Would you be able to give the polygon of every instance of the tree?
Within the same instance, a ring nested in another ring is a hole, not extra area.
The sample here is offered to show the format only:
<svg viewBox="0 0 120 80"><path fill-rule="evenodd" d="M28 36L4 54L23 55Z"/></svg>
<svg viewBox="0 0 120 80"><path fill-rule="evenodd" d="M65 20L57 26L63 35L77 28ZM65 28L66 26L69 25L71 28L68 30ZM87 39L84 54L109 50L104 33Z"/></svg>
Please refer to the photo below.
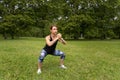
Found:
<svg viewBox="0 0 120 80"><path fill-rule="evenodd" d="M107 0L22 0L18 1L14 0L1 0L0 3L0 33L3 34L4 38L5 38L9 35L11 35L13 39L15 35L24 36L30 33L33 36L38 36L43 37L48 34L49 30L49 27L47 27L51 24L55 24L59 25L60 33L61 31L64 35L64 37L76 39L79 39L82 34L85 39L90 38L88 39L97 38L106 39L107 37L114 38L117 36L119 36L119 26L119 7L120 3L119 0L113 0L115 1Z"/></svg>

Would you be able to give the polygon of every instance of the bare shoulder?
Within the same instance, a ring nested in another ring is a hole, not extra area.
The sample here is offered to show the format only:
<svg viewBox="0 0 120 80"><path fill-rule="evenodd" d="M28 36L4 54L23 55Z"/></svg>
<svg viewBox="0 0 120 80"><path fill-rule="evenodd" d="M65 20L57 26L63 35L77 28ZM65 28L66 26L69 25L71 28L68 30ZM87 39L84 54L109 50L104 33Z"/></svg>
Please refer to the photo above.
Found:
<svg viewBox="0 0 120 80"><path fill-rule="evenodd" d="M50 38L50 35L49 35L44 38L47 40L51 39Z"/></svg>

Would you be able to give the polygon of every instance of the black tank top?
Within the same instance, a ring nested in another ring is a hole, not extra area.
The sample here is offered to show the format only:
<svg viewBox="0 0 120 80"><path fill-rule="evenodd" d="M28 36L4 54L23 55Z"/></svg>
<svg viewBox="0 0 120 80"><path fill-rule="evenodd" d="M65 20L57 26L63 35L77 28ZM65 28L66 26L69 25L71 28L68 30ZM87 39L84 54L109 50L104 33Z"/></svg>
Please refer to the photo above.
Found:
<svg viewBox="0 0 120 80"><path fill-rule="evenodd" d="M49 54L53 54L55 50L58 40L53 44L54 45L48 46L47 43L43 49ZM50 41L52 41L52 38L50 34Z"/></svg>

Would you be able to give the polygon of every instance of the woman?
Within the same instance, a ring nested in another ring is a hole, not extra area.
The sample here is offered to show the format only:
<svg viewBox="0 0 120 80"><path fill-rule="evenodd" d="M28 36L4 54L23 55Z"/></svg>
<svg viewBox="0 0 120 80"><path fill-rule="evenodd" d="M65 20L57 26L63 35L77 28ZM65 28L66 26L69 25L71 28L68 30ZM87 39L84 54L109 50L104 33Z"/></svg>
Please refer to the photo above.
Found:
<svg viewBox="0 0 120 80"><path fill-rule="evenodd" d="M47 36L46 35L45 41L46 39L46 44L44 48L42 49L41 54L39 57L38 68L38 69L37 73L40 74L41 72L42 63L45 57L49 54L56 56L60 56L60 67L64 69L66 69L66 67L64 65L65 54L61 51L60 50L56 50L56 46L58 41L59 41L64 44L66 44L66 41L63 39L61 34L59 33L58 32L57 27L55 26L51 26L50 29L51 34Z"/></svg>

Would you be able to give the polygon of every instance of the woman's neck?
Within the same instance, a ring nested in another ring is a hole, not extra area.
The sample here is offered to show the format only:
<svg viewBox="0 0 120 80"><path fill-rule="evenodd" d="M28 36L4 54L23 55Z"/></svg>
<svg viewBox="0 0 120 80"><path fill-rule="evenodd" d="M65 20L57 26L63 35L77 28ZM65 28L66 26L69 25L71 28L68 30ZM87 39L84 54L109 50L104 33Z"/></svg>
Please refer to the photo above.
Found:
<svg viewBox="0 0 120 80"><path fill-rule="evenodd" d="M51 34L52 39L53 38L57 37L57 35L55 34Z"/></svg>

